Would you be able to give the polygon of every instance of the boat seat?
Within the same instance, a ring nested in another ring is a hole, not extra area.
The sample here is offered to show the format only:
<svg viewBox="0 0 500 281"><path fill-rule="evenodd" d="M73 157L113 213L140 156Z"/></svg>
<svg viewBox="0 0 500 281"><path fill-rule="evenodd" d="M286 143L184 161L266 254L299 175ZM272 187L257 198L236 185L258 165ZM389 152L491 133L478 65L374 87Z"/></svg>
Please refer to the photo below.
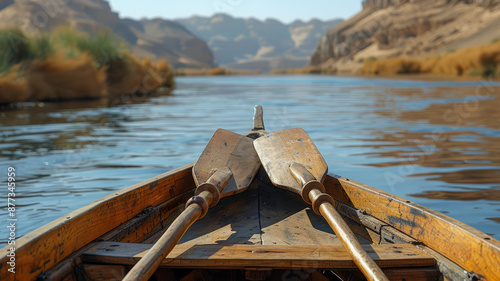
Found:
<svg viewBox="0 0 500 281"><path fill-rule="evenodd" d="M347 250L341 245L331 246L249 245L241 244L226 246L213 244L205 245L196 245L182 244L176 246L172 251L161 263L161 267L176 268L209 268L226 269L259 268L275 268L288 269L293 268L338 269L357 269ZM411 244L374 244L364 245L365 249L381 268L431 267L436 265L435 259ZM83 262L105 264L134 265L152 246L152 244L108 242L97 242L80 256Z"/></svg>

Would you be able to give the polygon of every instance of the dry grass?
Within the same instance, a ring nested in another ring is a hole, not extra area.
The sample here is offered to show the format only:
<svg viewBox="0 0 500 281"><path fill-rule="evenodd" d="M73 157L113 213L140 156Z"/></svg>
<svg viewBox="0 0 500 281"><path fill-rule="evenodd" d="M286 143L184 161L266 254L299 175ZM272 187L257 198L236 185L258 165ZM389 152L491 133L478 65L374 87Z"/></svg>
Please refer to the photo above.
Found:
<svg viewBox="0 0 500 281"><path fill-rule="evenodd" d="M338 71L334 68L324 68L317 66L305 66L307 67L300 68L282 69L278 69L272 70L271 69L270 74L334 74Z"/></svg>
<svg viewBox="0 0 500 281"><path fill-rule="evenodd" d="M190 68L182 69L176 69L175 72L175 76L203 76L230 75L254 75L259 74L262 72L260 70L256 70L234 69L228 69L220 67L216 67L218 68L206 69L194 69Z"/></svg>
<svg viewBox="0 0 500 281"><path fill-rule="evenodd" d="M66 59L59 56L51 56L44 60L40 61L35 61L32 65L27 74L27 82L31 91L30 99L37 100L63 100L104 97L107 93L106 84L106 76L105 69L98 69L93 62L93 57L88 54L85 54L75 59Z"/></svg>
<svg viewBox="0 0 500 281"><path fill-rule="evenodd" d="M419 58L391 58L365 61L361 73L364 74L387 75L417 73L429 73L441 75L468 76L500 76L500 41L492 44L463 49L450 53Z"/></svg>
<svg viewBox="0 0 500 281"><path fill-rule="evenodd" d="M30 90L26 81L23 77L19 77L17 73L11 73L3 77L0 77L0 104L3 104L13 102L20 102L26 100L30 95Z"/></svg>
<svg viewBox="0 0 500 281"><path fill-rule="evenodd" d="M173 71L166 60L161 60L153 63L148 59L139 60L127 52L117 49L108 37L91 36L79 33L73 33L68 29L62 29L61 33L57 33L36 38L29 38L23 37L22 33L9 31L0 34L0 58L5 59L0 69L0 104L24 101L81 99L98 98L110 95L129 94L148 94L164 88L172 89L175 85ZM23 48L12 48L9 43L14 34L18 38L23 38Z"/></svg>
<svg viewBox="0 0 500 281"><path fill-rule="evenodd" d="M207 71L207 75L211 76L220 75L225 75L229 74L228 70L225 69L220 67L216 67L218 68L214 68Z"/></svg>

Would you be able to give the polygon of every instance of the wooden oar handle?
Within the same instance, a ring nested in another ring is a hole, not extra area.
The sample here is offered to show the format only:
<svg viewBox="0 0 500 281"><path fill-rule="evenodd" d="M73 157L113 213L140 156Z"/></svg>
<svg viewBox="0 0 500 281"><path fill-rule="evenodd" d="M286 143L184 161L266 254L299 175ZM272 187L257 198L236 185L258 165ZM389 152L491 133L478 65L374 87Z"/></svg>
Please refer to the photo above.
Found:
<svg viewBox="0 0 500 281"><path fill-rule="evenodd" d="M174 221L167 230L140 261L133 267L123 280L128 281L144 281L149 279L154 273L161 262L170 252L180 240L189 227L197 220L205 216L208 211L209 207L216 205L220 198L220 192L225 188L233 174L229 168L225 167L219 169L209 178L207 182L200 185L195 191L195 196L191 197L186 204L186 208Z"/></svg>
<svg viewBox="0 0 500 281"><path fill-rule="evenodd" d="M319 215L319 207L318 203L314 203L318 200L311 200L310 195L312 190L318 190L321 194L325 194L329 196L326 192L324 185L320 182L301 164L297 163L293 163L290 167L290 171L296 180L301 184L302 188L300 194L305 202L312 205L315 212ZM322 200L325 199L323 195Z"/></svg>
<svg viewBox="0 0 500 281"><path fill-rule="evenodd" d="M147 253L139 261L127 274L122 281L147 281L152 276L163 260L177 244L190 226L201 216L202 212L201 208L197 205L191 205L182 212L173 222L166 231Z"/></svg>
<svg viewBox="0 0 500 281"><path fill-rule="evenodd" d="M335 208L335 201L331 195L327 194L324 185L313 176L302 164L294 163L289 167L290 171L298 182L302 185L301 195L305 202L312 205L314 212L319 215L323 216L346 248L352 257L354 262L369 281L390 281L380 268L367 253L361 245L351 230L340 215Z"/></svg>
<svg viewBox="0 0 500 281"><path fill-rule="evenodd" d="M217 169L215 173L204 183L198 186L195 191L195 195L188 200L186 204L186 208L192 204L198 204L202 209L202 213L200 218L204 217L208 211L209 207L213 207L219 202L220 198L220 194L227 185L229 181L233 175L232 171L227 167L222 167L224 168Z"/></svg>

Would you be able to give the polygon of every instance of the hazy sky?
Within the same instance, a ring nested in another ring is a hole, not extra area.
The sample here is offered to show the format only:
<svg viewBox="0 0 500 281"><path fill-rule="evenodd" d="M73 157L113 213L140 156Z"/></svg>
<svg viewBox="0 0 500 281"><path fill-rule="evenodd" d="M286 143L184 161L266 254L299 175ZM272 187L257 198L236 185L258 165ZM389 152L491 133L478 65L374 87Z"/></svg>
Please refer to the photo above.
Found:
<svg viewBox="0 0 500 281"><path fill-rule="evenodd" d="M296 19L308 20L312 18L325 19L342 18L346 19L361 10L361 0L248 0L179 0L175 1L155 0L108 0L113 10L120 13L121 17L130 17L135 19L160 17L168 19L172 19L188 17L192 15L209 16L218 12L222 12L227 13L236 17L254 17L259 19L274 18L282 21L288 23Z"/></svg>

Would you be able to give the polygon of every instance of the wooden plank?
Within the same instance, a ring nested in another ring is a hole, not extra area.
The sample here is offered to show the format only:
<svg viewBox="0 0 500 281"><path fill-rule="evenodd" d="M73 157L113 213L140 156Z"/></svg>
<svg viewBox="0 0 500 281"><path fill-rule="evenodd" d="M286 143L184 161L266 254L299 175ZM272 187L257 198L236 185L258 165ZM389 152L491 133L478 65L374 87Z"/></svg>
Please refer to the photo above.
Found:
<svg viewBox="0 0 500 281"><path fill-rule="evenodd" d="M338 200L359 209L363 209L368 214L382 220L435 250L459 265L469 272L474 273L480 278L487 280L500 280L500 272L498 268L500 261L500 241L465 224L432 210L416 204L404 199L374 188L336 175L330 174L324 182L328 193Z"/></svg>
<svg viewBox="0 0 500 281"><path fill-rule="evenodd" d="M192 164L190 164L114 193L50 223L24 236L16 241L16 275L8 272L7 256L10 246L6 247L0 251L1 255L0 262L0 280L33 280L40 274L46 271L72 253L123 223L131 219L147 207L156 206L170 199L194 188L194 181L191 174Z"/></svg>
<svg viewBox="0 0 500 281"><path fill-rule="evenodd" d="M230 197L221 199L219 204L210 209L205 217L194 223L182 238L179 244L214 244L221 245L244 244L261 244L259 219L258 194L257 185L254 181L244 193L237 194Z"/></svg>
<svg viewBox="0 0 500 281"><path fill-rule="evenodd" d="M314 213L310 207L303 201L301 197L288 191L263 184L259 184L259 200L260 220L263 245L313 245L320 246L343 245L334 233L324 218ZM371 244L365 238L357 237L364 243Z"/></svg>
<svg viewBox="0 0 500 281"><path fill-rule="evenodd" d="M192 189L189 191L169 200L166 202L155 207L147 208L136 217L128 221L119 227L109 232L98 239L98 241L129 242L127 243L139 243L143 241L151 235L151 233L155 233L159 231L164 227L168 225L184 210L184 206L188 199L192 197L194 193Z"/></svg>
<svg viewBox="0 0 500 281"><path fill-rule="evenodd" d="M257 184L254 181L246 192L222 199L219 204L210 209L205 217L194 223L182 238L179 244L216 244L220 245L243 244L261 244L260 234L258 196ZM155 243L170 225L165 225L162 231L156 233L143 242L151 244Z"/></svg>
<svg viewBox="0 0 500 281"><path fill-rule="evenodd" d="M184 245L177 245L161 264L162 267L186 268L210 268L227 269L256 268L305 268L352 269L356 267L349 254L342 246L298 246L276 245L272 246L260 245L234 245L230 246L210 245ZM388 268L407 267L426 267L435 265L435 260L411 244L393 245L374 245L364 245L366 250L379 266ZM86 262L108 264L133 265L153 246L149 244L141 244L106 242L99 242L82 255L82 260Z"/></svg>
<svg viewBox="0 0 500 281"><path fill-rule="evenodd" d="M76 281L118 281L122 280L126 273L126 267L119 265L109 265L87 264L81 264L76 266L75 271L75 276Z"/></svg>

